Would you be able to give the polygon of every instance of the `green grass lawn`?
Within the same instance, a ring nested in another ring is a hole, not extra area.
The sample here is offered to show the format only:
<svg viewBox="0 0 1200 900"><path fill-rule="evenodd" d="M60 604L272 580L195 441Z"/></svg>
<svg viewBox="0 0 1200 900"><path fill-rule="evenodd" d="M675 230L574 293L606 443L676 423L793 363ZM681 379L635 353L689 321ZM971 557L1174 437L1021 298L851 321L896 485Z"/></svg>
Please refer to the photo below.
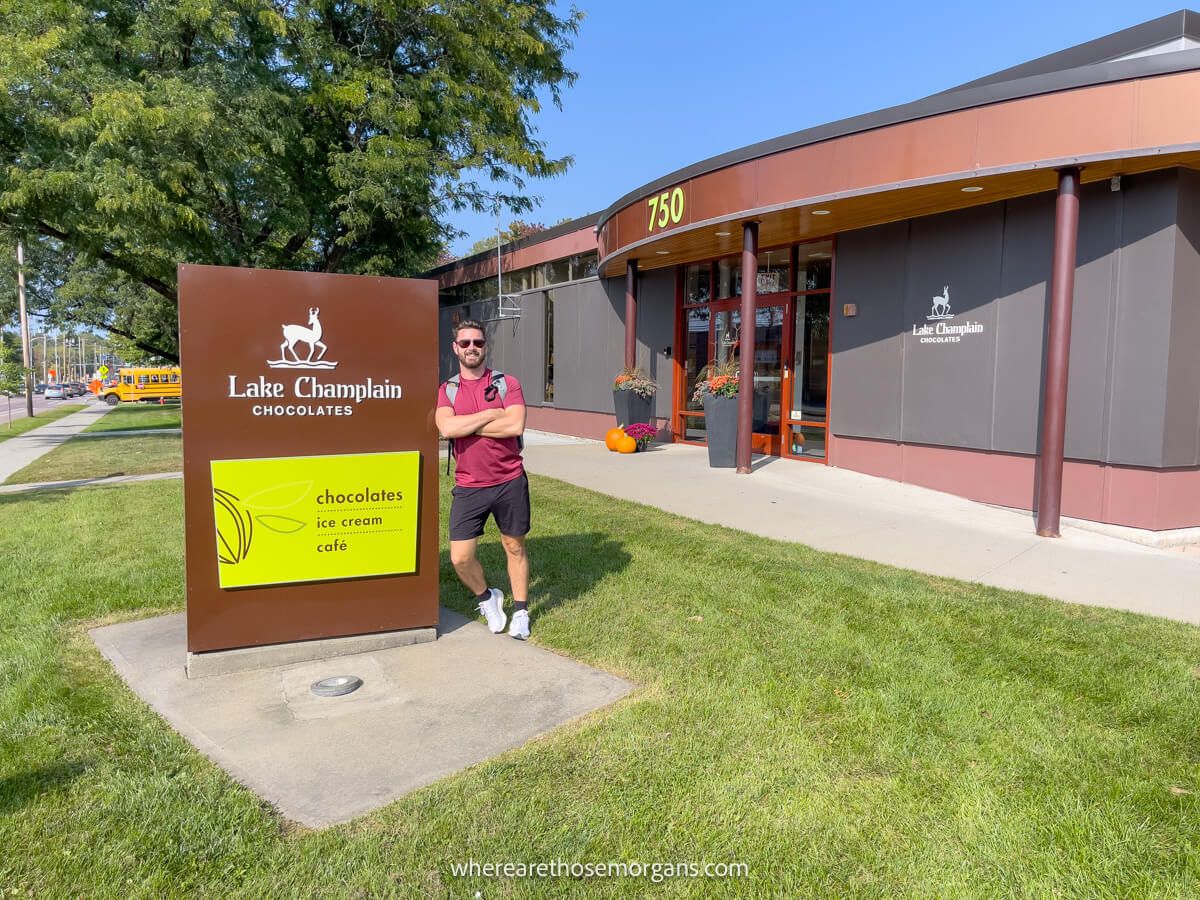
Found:
<svg viewBox="0 0 1200 900"><path fill-rule="evenodd" d="M163 405L155 404L121 404L87 427L85 432L96 432L180 428L182 423L182 408L178 402Z"/></svg>
<svg viewBox="0 0 1200 900"><path fill-rule="evenodd" d="M14 418L10 427L8 421L7 412L4 406L0 406L0 442L35 429L84 408L83 404L66 404L39 412L32 418L24 417ZM4 404L8 402L6 398L0 398L0 404Z"/></svg>
<svg viewBox="0 0 1200 900"><path fill-rule="evenodd" d="M124 687L86 638L85 624L180 610L184 595L179 481L0 496L0 890L5 896L424 897L518 896L1193 897L1200 893L1199 631L1184 624L1083 607L917 574L708 526L535 477L531 613L537 643L638 681L634 696L344 826L314 833L285 823L168 728ZM452 862L479 861L704 861L750 865L745 881L455 878ZM442 541L442 597L461 611L470 605L449 567ZM500 574L502 555L491 530L481 551L488 571Z"/></svg>
<svg viewBox="0 0 1200 900"><path fill-rule="evenodd" d="M149 434L141 435L102 437L74 437L10 476L5 483L12 484L33 483L124 475L176 472L182 470L182 436L177 434Z"/></svg>

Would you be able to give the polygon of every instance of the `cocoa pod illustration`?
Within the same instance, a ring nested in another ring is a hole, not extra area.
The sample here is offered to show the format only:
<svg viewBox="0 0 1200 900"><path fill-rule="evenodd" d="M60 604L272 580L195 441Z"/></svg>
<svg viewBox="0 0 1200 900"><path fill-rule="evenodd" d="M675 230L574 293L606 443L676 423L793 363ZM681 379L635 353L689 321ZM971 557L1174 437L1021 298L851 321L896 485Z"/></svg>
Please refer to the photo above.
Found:
<svg viewBox="0 0 1200 900"><path fill-rule="evenodd" d="M218 545L218 558L221 563L233 565L239 563L247 557L251 547L253 535L253 518L237 496L225 490L214 487L214 498L216 514Z"/></svg>

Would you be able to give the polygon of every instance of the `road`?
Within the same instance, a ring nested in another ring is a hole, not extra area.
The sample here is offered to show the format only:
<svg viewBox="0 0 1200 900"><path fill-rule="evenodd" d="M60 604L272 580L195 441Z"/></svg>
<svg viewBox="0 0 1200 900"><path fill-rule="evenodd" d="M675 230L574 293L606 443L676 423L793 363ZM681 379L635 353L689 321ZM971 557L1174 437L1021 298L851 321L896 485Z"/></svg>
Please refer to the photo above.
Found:
<svg viewBox="0 0 1200 900"><path fill-rule="evenodd" d="M26 416L26 408L24 396L20 395L9 398L0 397L0 431L8 426L10 408L13 423ZM81 397L70 398L65 400L47 400L41 395L34 395L33 402L35 416L40 412L66 404L80 404L86 399L94 399L92 394L88 393Z"/></svg>

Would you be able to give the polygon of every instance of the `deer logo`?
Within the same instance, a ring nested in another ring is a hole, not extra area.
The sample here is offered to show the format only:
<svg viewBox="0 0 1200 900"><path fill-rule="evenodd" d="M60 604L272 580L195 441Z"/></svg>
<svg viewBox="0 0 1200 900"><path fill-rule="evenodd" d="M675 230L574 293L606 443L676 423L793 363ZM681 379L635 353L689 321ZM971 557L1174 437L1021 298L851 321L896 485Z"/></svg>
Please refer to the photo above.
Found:
<svg viewBox="0 0 1200 900"><path fill-rule="evenodd" d="M296 324L283 324L282 331L284 341L280 345L280 359L267 362L270 367L275 368L331 369L337 366L336 362L323 360L328 346L322 341L323 329L319 318L320 308L309 308L308 326ZM295 349L298 343L308 345L307 356L302 360Z"/></svg>
<svg viewBox="0 0 1200 900"><path fill-rule="evenodd" d="M949 286L944 286L942 295L935 295L932 300L931 314L926 318L930 320L952 318L953 314L950 311L950 293Z"/></svg>

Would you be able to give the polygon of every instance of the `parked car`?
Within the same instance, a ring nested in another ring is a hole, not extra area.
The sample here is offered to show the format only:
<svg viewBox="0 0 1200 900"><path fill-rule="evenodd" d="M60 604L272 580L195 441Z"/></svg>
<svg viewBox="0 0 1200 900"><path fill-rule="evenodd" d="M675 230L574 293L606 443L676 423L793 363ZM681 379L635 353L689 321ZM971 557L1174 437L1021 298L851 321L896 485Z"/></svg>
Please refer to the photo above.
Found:
<svg viewBox="0 0 1200 900"><path fill-rule="evenodd" d="M45 383L37 383L34 388L34 393L37 395L43 395L47 386Z"/></svg>
<svg viewBox="0 0 1200 900"><path fill-rule="evenodd" d="M65 386L61 384L51 384L46 387L45 394L45 399L49 400L54 399L66 399L68 395L65 390Z"/></svg>

